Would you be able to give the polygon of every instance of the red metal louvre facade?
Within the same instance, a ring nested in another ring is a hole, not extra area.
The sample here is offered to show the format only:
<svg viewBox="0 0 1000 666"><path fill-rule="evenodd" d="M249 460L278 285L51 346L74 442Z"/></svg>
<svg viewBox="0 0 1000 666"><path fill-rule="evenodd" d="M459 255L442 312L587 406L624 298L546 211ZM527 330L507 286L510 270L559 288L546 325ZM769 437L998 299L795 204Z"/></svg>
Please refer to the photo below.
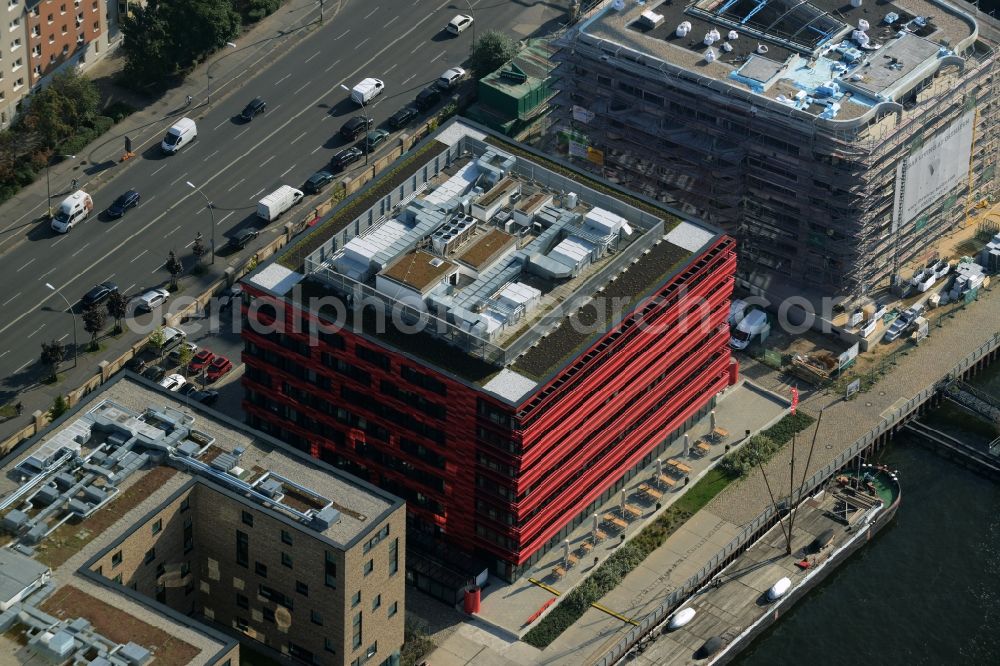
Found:
<svg viewBox="0 0 1000 666"><path fill-rule="evenodd" d="M729 380L728 314L736 263L733 239L723 236L632 309L631 314L581 352L515 406L350 329L322 336L312 347L301 318L310 317L289 300L283 301L285 332L266 333L244 327L245 409L251 424L407 499L411 526L492 559L495 573L511 580L565 536L599 500L607 498L621 479L691 418L705 411ZM247 315L261 324L272 323L273 310L254 306ZM245 288L264 302L275 297Z"/></svg>

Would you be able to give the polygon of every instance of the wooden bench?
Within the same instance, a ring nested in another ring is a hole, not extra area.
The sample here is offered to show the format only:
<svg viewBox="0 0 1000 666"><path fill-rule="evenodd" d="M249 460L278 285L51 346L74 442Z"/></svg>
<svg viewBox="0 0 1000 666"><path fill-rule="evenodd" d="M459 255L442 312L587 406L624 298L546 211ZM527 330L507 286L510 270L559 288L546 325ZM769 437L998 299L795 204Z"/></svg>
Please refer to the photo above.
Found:
<svg viewBox="0 0 1000 666"><path fill-rule="evenodd" d="M728 438L730 434L728 430L720 427L717 427L712 430L710 437L717 442L721 442Z"/></svg>
<svg viewBox="0 0 1000 666"><path fill-rule="evenodd" d="M590 553L593 549L594 545L589 541L584 541L580 546L580 550L584 554Z"/></svg>
<svg viewBox="0 0 1000 666"><path fill-rule="evenodd" d="M626 513L633 517L633 518L637 518L641 516L643 512L639 508L629 504L626 504L624 508Z"/></svg>
<svg viewBox="0 0 1000 666"><path fill-rule="evenodd" d="M551 573L555 578L560 579L565 575L566 571L562 566L557 565L552 569Z"/></svg>
<svg viewBox="0 0 1000 666"><path fill-rule="evenodd" d="M674 478L666 474L662 474L657 477L657 482L670 488L674 487L677 482Z"/></svg>
<svg viewBox="0 0 1000 666"><path fill-rule="evenodd" d="M695 451L700 455L708 455L711 451L711 446L705 441L700 440L694 445L693 450Z"/></svg>
<svg viewBox="0 0 1000 666"><path fill-rule="evenodd" d="M599 528L593 531L593 536L596 542L599 542L607 538L607 534Z"/></svg>
<svg viewBox="0 0 1000 666"><path fill-rule="evenodd" d="M566 561L567 567L572 567L578 563L578 557L571 553L567 555Z"/></svg>
<svg viewBox="0 0 1000 666"><path fill-rule="evenodd" d="M692 468L674 459L667 460L667 464L673 467L679 471L685 474L689 474L692 470Z"/></svg>

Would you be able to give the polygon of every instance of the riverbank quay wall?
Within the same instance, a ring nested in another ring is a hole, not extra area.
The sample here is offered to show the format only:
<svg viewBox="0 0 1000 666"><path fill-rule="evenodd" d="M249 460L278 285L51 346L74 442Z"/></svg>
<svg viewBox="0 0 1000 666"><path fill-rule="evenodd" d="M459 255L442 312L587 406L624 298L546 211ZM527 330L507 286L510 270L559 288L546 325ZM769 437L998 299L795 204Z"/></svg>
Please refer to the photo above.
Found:
<svg viewBox="0 0 1000 666"><path fill-rule="evenodd" d="M592 655L586 663L592 666L611 666L625 657L629 651L644 639L652 639L657 628L695 592L716 574L728 565L788 513L788 506L795 506L815 492L820 486L844 468L860 464L883 448L893 436L910 421L941 402L946 388L951 382L976 376L1000 357L1000 329L965 356L945 374L925 387L908 400L899 400L879 415L878 423L835 458L810 476L790 496L786 495L778 503L778 508L769 506L744 525L741 531L694 575L667 595L659 605L632 627L613 644ZM852 403L838 399L826 407L843 409ZM812 435L807 430L799 441L806 443ZM857 394L853 402L865 401L867 394ZM803 455L808 449L800 444L799 455ZM923 342L917 350L929 345ZM790 450L787 445L783 452Z"/></svg>

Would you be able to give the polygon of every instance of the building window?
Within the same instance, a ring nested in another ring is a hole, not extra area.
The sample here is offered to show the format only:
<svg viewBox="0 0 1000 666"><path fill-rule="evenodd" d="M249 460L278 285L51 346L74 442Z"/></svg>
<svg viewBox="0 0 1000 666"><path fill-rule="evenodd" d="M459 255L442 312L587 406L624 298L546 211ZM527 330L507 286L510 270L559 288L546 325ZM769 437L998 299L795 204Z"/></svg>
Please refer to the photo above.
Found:
<svg viewBox="0 0 1000 666"><path fill-rule="evenodd" d="M358 344L356 351L357 356L363 360L384 370L389 370L391 366L390 358L386 355L364 346Z"/></svg>
<svg viewBox="0 0 1000 666"><path fill-rule="evenodd" d="M112 561L111 559L112 568L119 566L122 562L123 558L121 549L112 555Z"/></svg>
<svg viewBox="0 0 1000 666"><path fill-rule="evenodd" d="M156 557L155 548L150 548L146 553L144 559L144 564L148 564L154 561Z"/></svg>
<svg viewBox="0 0 1000 666"><path fill-rule="evenodd" d="M190 507L190 499L186 496L181 502L179 508L180 512L186 512Z"/></svg>
<svg viewBox="0 0 1000 666"><path fill-rule="evenodd" d="M362 631L363 627L362 612L359 611L354 617L352 623L352 646L355 650L360 647L362 643Z"/></svg>
<svg viewBox="0 0 1000 666"><path fill-rule="evenodd" d="M236 560L239 565L244 567L248 567L249 556L248 555L248 535L242 531L236 530Z"/></svg>
<svg viewBox="0 0 1000 666"><path fill-rule="evenodd" d="M281 561L282 565L289 568L293 568L293 561L291 555L285 552L281 552Z"/></svg>
<svg viewBox="0 0 1000 666"><path fill-rule="evenodd" d="M158 535L162 530L162 519L157 519L152 525L152 535Z"/></svg>
<svg viewBox="0 0 1000 666"><path fill-rule="evenodd" d="M315 610L311 610L310 615L310 621L314 624L320 626L324 625L323 624L322 614Z"/></svg>
<svg viewBox="0 0 1000 666"><path fill-rule="evenodd" d="M336 563L333 556L329 551L325 551L325 585L335 589L336 585L337 572Z"/></svg>
<svg viewBox="0 0 1000 666"><path fill-rule="evenodd" d="M304 596L308 596L309 592L309 589L307 584L301 581L296 581L296 592Z"/></svg>
<svg viewBox="0 0 1000 666"><path fill-rule="evenodd" d="M285 530L281 530L281 541L282 543L290 546L293 545L293 539L291 533Z"/></svg>
<svg viewBox="0 0 1000 666"><path fill-rule="evenodd" d="M366 659L371 659L377 652L377 641L366 649Z"/></svg>
<svg viewBox="0 0 1000 666"><path fill-rule="evenodd" d="M113 578L113 582L118 584L121 585L123 581L122 574L118 574Z"/></svg>
<svg viewBox="0 0 1000 666"><path fill-rule="evenodd" d="M254 523L254 518L253 514L247 511L242 511L242 522L246 525L252 527Z"/></svg>
<svg viewBox="0 0 1000 666"><path fill-rule="evenodd" d="M351 603L352 608L357 606L361 601L361 592L357 590L352 597L352 605Z"/></svg>
<svg viewBox="0 0 1000 666"><path fill-rule="evenodd" d="M155 574L156 577L159 578L165 575L165 564L161 563L160 562L157 566Z"/></svg>
<svg viewBox="0 0 1000 666"><path fill-rule="evenodd" d="M398 571L398 537L390 544L389 557L389 575L395 575Z"/></svg>
<svg viewBox="0 0 1000 666"><path fill-rule="evenodd" d="M275 615L274 610L268 607L264 607L262 610L264 620L271 623L275 623Z"/></svg>
<svg viewBox="0 0 1000 666"><path fill-rule="evenodd" d="M193 548L193 521L191 516L186 516L183 522L183 528L182 535L184 554L190 552Z"/></svg>
<svg viewBox="0 0 1000 666"><path fill-rule="evenodd" d="M239 608L248 609L249 607L249 598L242 594L236 593L236 604Z"/></svg>
<svg viewBox="0 0 1000 666"><path fill-rule="evenodd" d="M369 559L364 566L364 575L366 576L372 573L373 569L373 559Z"/></svg>
<svg viewBox="0 0 1000 666"><path fill-rule="evenodd" d="M366 554L383 539L389 535L390 529L390 525L385 525L379 532L365 543L363 547L363 553Z"/></svg>
<svg viewBox="0 0 1000 666"><path fill-rule="evenodd" d="M374 598L372 602L372 610L373 612L378 609L381 605L381 594L377 594Z"/></svg>
<svg viewBox="0 0 1000 666"><path fill-rule="evenodd" d="M387 614L390 618L396 615L398 611L398 602L394 601L388 608L388 612Z"/></svg>
<svg viewBox="0 0 1000 666"><path fill-rule="evenodd" d="M328 637L324 639L324 649L329 652L336 653L336 650L332 639Z"/></svg>
<svg viewBox="0 0 1000 666"><path fill-rule="evenodd" d="M259 561L255 561L255 573L263 578L267 578L267 566Z"/></svg>

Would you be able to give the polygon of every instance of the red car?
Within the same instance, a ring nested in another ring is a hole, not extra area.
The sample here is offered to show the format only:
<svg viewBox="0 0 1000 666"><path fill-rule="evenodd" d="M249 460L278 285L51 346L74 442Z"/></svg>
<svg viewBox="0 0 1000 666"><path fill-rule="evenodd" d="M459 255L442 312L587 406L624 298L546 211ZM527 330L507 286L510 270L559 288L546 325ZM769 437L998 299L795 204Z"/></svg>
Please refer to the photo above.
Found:
<svg viewBox="0 0 1000 666"><path fill-rule="evenodd" d="M209 349L202 349L197 352L189 363L188 369L189 373L196 374L200 372L212 363L216 357Z"/></svg>
<svg viewBox="0 0 1000 666"><path fill-rule="evenodd" d="M222 356L215 356L209 365L206 376L209 382L214 382L230 371L233 366L232 362L228 359Z"/></svg>

